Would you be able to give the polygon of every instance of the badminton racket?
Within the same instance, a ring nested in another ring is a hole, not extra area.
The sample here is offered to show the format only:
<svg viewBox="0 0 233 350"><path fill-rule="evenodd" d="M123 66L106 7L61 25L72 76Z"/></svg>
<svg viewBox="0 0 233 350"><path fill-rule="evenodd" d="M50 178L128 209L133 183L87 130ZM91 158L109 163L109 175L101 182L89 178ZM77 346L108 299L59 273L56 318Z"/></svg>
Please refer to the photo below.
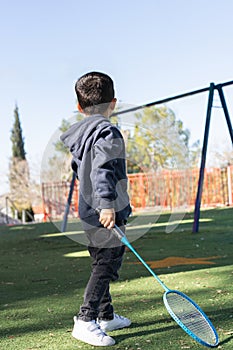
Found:
<svg viewBox="0 0 233 350"><path fill-rule="evenodd" d="M199 306L185 294L179 291L169 289L162 281L147 264L137 252L133 247L128 240L126 236L119 227L115 225L112 230L113 232L123 244L129 248L163 288L165 292L163 296L164 305L171 316L182 329L195 340L201 344L208 347L216 347L219 342L218 335L212 323L211 322Z"/></svg>

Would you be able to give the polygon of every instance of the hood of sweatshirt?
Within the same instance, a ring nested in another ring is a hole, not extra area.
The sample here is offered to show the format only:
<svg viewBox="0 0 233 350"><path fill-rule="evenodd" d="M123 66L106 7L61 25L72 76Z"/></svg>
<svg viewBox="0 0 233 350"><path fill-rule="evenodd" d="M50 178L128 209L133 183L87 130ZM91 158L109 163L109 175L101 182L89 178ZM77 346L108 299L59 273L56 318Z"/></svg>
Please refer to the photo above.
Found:
<svg viewBox="0 0 233 350"><path fill-rule="evenodd" d="M105 122L106 126L111 125L110 121L105 117L101 115L95 115L87 117L86 117L82 120L74 124L65 132L60 136L61 141L68 147L70 151L73 155L74 156L79 159L82 159L82 155L84 150L86 141L93 133L98 127L101 123L102 126Z"/></svg>

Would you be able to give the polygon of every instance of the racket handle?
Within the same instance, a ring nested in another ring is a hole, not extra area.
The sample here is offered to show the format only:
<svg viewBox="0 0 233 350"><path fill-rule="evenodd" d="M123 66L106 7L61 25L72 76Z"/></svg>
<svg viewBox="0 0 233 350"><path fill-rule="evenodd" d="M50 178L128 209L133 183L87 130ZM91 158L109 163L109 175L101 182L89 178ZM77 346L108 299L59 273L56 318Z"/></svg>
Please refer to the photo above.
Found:
<svg viewBox="0 0 233 350"><path fill-rule="evenodd" d="M127 236L125 236L125 235L120 228L116 225L113 225L115 226L111 229L113 233L120 241ZM97 207L96 212L99 216L101 210L98 208Z"/></svg>
<svg viewBox="0 0 233 350"><path fill-rule="evenodd" d="M125 235L121 229L116 225L114 225L114 227L112 229L113 234L114 234L121 242L124 237L125 239Z"/></svg>

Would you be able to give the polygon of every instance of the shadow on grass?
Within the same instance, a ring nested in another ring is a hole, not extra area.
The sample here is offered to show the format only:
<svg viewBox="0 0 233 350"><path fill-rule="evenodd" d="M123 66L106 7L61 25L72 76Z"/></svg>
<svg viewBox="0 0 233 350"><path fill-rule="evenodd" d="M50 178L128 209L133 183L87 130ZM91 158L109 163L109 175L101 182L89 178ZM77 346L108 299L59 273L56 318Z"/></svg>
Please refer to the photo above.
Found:
<svg viewBox="0 0 233 350"><path fill-rule="evenodd" d="M89 276L91 259L84 257L64 257L70 253L85 251L86 247L79 244L62 235L57 237L57 228L52 224L47 224L4 227L0 226L1 253L0 257L1 277L1 288L0 292L2 304L8 304L14 306L14 302L37 299L46 296L50 297L55 294L60 295L66 295L71 294L78 290L82 294ZM233 224L233 208L206 210L201 213L201 217L210 220L205 222L201 225L200 234L191 234L192 222L182 224L173 232L167 235L160 226L151 228L147 234L135 242L134 246L146 261L154 261L163 259L170 256L178 256L188 258L219 256L221 258L213 260L214 265L186 265L165 267L156 269L155 272L159 274L170 274L177 272L192 271L205 268L209 269L232 264ZM141 277L148 277L148 271L141 265L132 265L137 259L132 253L128 252L121 273L121 281L125 279L131 280ZM170 214L161 214L158 222L167 224ZM148 214L143 217L146 223L152 221L153 214ZM185 220L192 219L193 213L186 213ZM221 282L226 278L221 274ZM205 294L203 289L199 292Z"/></svg>
<svg viewBox="0 0 233 350"><path fill-rule="evenodd" d="M162 333L174 331L179 330L183 331L177 323L171 318L166 318L164 319L157 320L153 322L148 322L132 323L130 327L130 331L135 329L135 331L131 331L126 334L118 335L114 336L115 339L120 342L126 339L133 338L136 336L139 337L149 336L149 335ZM215 327L220 320L221 314L214 311L208 313L208 317L210 317ZM224 317L230 317L232 314L233 308L221 309L222 314L224 314ZM233 338L233 336L230 336L222 341L220 336L219 346L229 343ZM158 327L158 324L164 324L164 323L169 325ZM148 327L148 330L144 329ZM137 330L143 328L143 330ZM167 340L167 334L166 337Z"/></svg>
<svg viewBox="0 0 233 350"><path fill-rule="evenodd" d="M7 326L4 328L3 324L0 331L0 337L9 336L14 334L15 336L33 332L42 331L51 331L57 329L62 329L67 328L67 332L71 331L71 327L73 326L72 321L71 315L67 313L60 313L58 317L56 316L49 320L45 316L43 322L36 319L31 320L31 325L29 320L27 320L28 324L21 326L15 321L15 327ZM148 335L154 333L161 333L178 329L181 329L169 315L164 318L158 318L152 321L132 322L132 323L129 329L136 331L125 334L115 336L122 340L125 338L134 337L135 333L139 336ZM215 325L220 321L220 316L224 314L224 318L230 316L232 313L232 308L221 309L221 314L215 312L217 311L208 312L208 316ZM231 336L226 339L222 342L224 343L231 340L233 336ZM138 331L141 327L142 331ZM147 327L151 329L146 330ZM118 330L114 332L120 332ZM161 327L158 325L163 325ZM154 312L156 313L156 309Z"/></svg>
<svg viewBox="0 0 233 350"><path fill-rule="evenodd" d="M113 334L114 339L119 343L126 339L137 337L142 337L160 333L168 332L171 331L176 330L180 327L177 325L171 325L159 328L153 327L151 330L151 324L147 323L143 323L141 324L140 324L135 332L127 332L127 334L117 335L115 335ZM139 326L140 328L145 327L150 327L150 329L141 331L138 330ZM134 324L133 323L130 327L130 329L134 328Z"/></svg>
<svg viewBox="0 0 233 350"><path fill-rule="evenodd" d="M221 341L219 342L219 346L221 346L228 343L233 339L233 335L227 338L223 341Z"/></svg>

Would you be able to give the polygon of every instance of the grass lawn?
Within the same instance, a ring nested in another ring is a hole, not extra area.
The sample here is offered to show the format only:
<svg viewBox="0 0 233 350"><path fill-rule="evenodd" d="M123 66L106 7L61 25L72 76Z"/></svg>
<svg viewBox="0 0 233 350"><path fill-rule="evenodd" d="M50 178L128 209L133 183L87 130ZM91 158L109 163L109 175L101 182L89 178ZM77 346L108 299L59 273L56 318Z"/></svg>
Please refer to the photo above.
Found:
<svg viewBox="0 0 233 350"><path fill-rule="evenodd" d="M94 347L77 341L71 337L73 322L72 318L79 308L90 270L90 261L85 247L63 235L56 235L58 230L52 223L21 226L0 226L0 309L0 350L34 350L38 349L49 350L94 349ZM166 230L169 214L160 215L156 225L152 225L147 233L132 244L170 289L177 289L187 294L198 303L210 318L217 330L220 338L219 349L233 350L233 309L232 305L233 283L233 208L206 210L201 212L200 233L191 234L193 213L187 213L179 226L173 231ZM200 349L204 347L190 338L170 317L162 302L163 289L137 260L133 253L127 251L119 280L113 284L111 289L116 312L131 318L132 324L130 328L109 333L116 341L115 350L157 350ZM133 222L128 229L129 235L135 230L139 230L154 221L155 216L151 214L141 216L140 227L133 228Z"/></svg>

